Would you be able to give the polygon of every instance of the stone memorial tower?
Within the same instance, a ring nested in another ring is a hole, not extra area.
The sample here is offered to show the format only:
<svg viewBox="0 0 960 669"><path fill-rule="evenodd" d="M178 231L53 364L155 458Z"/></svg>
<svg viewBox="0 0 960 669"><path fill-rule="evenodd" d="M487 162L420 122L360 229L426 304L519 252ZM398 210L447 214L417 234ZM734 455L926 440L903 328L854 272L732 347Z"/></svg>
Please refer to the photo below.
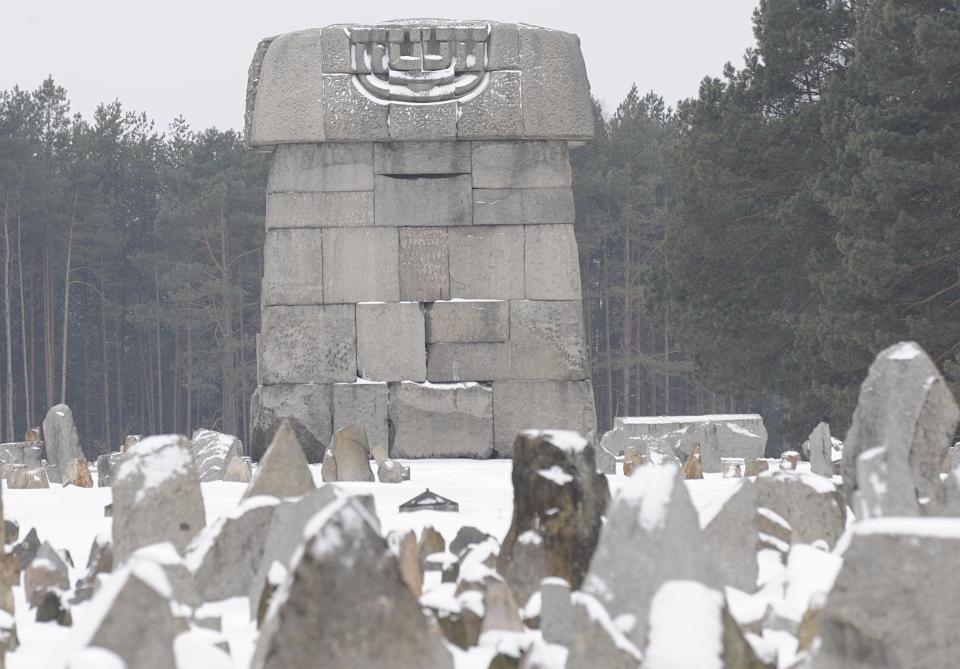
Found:
<svg viewBox="0 0 960 669"><path fill-rule="evenodd" d="M531 26L491 22L418 19L371 25L336 25L262 40L249 71L245 133L251 148L272 152L267 201L261 332L258 338L258 387L252 399L252 454L260 457L281 419L291 418L310 461L319 461L334 429L353 423L365 429L372 447L386 447L394 458L510 456L515 435L526 428L595 429L595 414L584 336L568 146L593 138L592 105L577 36Z"/></svg>

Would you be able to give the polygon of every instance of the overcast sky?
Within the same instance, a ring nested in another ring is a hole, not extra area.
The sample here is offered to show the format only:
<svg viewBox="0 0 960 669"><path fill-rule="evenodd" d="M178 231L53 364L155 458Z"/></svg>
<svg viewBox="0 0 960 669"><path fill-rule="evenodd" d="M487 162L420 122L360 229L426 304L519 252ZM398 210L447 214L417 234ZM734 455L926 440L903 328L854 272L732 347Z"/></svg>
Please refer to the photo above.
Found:
<svg viewBox="0 0 960 669"><path fill-rule="evenodd" d="M347 22L369 23L412 15L435 17L475 18L528 23L579 34L593 92L611 111L635 82L642 91L655 90L672 105L679 99L696 94L699 82L705 75L718 76L725 61L741 66L743 52L753 41L750 19L757 0L628 0L527 2L499 0L471 3L462 2L358 0L336 2L292 0L170 0L149 3L135 0L4 0L0 30L0 90L15 86L33 89L50 73L68 91L73 110L89 115L98 103L118 99L129 109L147 112L163 129L176 115L184 115L193 127L241 128L248 62L260 38L294 30Z"/></svg>

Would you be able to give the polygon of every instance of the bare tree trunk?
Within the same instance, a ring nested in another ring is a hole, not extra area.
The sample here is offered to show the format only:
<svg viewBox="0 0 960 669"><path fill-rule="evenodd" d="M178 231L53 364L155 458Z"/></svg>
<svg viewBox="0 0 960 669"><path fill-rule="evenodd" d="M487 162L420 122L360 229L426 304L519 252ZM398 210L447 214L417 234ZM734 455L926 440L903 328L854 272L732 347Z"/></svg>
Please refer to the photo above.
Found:
<svg viewBox="0 0 960 669"><path fill-rule="evenodd" d="M247 413L249 404L246 400L247 395L246 378L247 373L244 341L245 337L245 321L244 317L245 303L242 279L241 266L237 263L237 284L240 296L239 323L239 346L240 368L238 396L240 400L240 422L238 433L242 435L242 440L245 444L249 442L249 437L246 431L249 424Z"/></svg>
<svg viewBox="0 0 960 669"><path fill-rule="evenodd" d="M112 439L110 401L109 367L108 358L107 317L106 319L107 306L105 292L105 278L103 260L101 255L99 268L100 284L100 342L101 364L101 383L103 422L103 428L105 441L108 452L114 451L114 443Z"/></svg>
<svg viewBox="0 0 960 669"><path fill-rule="evenodd" d="M622 405L625 413L629 413L630 391L630 384L629 361L632 351L632 328L633 324L631 290L632 286L631 267L631 241L628 228L624 230L624 312L622 318L622 324L623 330L621 342L621 348L624 358L622 368Z"/></svg>
<svg viewBox="0 0 960 669"><path fill-rule="evenodd" d="M612 360L610 304L609 278L608 267L609 262L608 253L608 245L606 237L602 244L602 280L603 284L602 293L604 316L604 358L606 370L606 385L605 383L607 421L608 429L612 428L614 416L613 397L613 383Z"/></svg>
<svg viewBox="0 0 960 669"><path fill-rule="evenodd" d="M60 392L60 403L66 403L67 383L69 317L70 309L70 298L72 250L73 239L79 193L79 189L76 189L72 207L66 251L66 260L64 276L64 293L62 335Z"/></svg>
<svg viewBox="0 0 960 669"><path fill-rule="evenodd" d="M53 324L53 297L50 260L51 253L49 239L49 234L44 232L44 248L43 261L44 265L42 279L42 290L44 298L43 310L44 314L44 357L46 406L44 412L53 405L55 393L54 371L55 363L54 359Z"/></svg>
<svg viewBox="0 0 960 669"><path fill-rule="evenodd" d="M28 429L33 426L30 366L28 358L27 320L26 315L25 292L23 274L23 264L21 243L22 229L22 222L20 213L18 208L18 226L17 251L19 278L20 312L22 345L23 375L25 405L26 413L25 418Z"/></svg>
<svg viewBox="0 0 960 669"><path fill-rule="evenodd" d="M82 386L82 427L81 434L85 434L89 437L95 433L92 429L91 406L90 400L92 395L91 388L89 341L89 289L84 285L80 295L82 307L80 313L81 356L83 373L80 382ZM100 454L100 447L96 446L95 451L96 456Z"/></svg>
<svg viewBox="0 0 960 669"><path fill-rule="evenodd" d="M13 377L13 364L10 287L11 277L10 267L11 259L11 252L9 222L9 192L6 192L3 217L4 237L4 314L5 318L6 352L6 409L7 421L4 433L8 442L14 440Z"/></svg>
<svg viewBox="0 0 960 669"><path fill-rule="evenodd" d="M670 354L670 337L669 339L670 325L669 314L666 312L664 322L664 332L663 336L664 344L664 359L665 363L664 372L665 412L668 416L670 413L671 381L671 374L670 365L671 361Z"/></svg>
<svg viewBox="0 0 960 669"><path fill-rule="evenodd" d="M180 377L181 355L181 343L180 328L179 324L173 323L173 330L174 333L173 376L171 383L171 389L172 397L171 401L172 421L172 431L176 433L181 433L180 410Z"/></svg>
<svg viewBox="0 0 960 669"><path fill-rule="evenodd" d="M221 329L223 336L223 348L221 361L222 383L222 428L225 433L236 434L236 382L235 378L236 354L235 338L233 327L234 315L229 254L227 219L225 213L225 206L221 202L220 213L221 232L220 257L222 302L221 315Z"/></svg>
<svg viewBox="0 0 960 669"><path fill-rule="evenodd" d="M193 430L192 416L192 405L193 399L192 395L193 383L193 356L192 333L192 326L189 319L186 327L187 347L187 376L186 405L187 413L186 417L187 433L191 435Z"/></svg>
<svg viewBox="0 0 960 669"><path fill-rule="evenodd" d="M116 414L118 427L122 431L118 436L121 441L125 438L123 431L127 430L125 419L124 403L126 397L124 380L125 376L125 329L124 306L119 300L115 299L119 306L116 323L116 355L114 391L116 396L117 408ZM120 298L119 287L115 291L115 298Z"/></svg>
<svg viewBox="0 0 960 669"><path fill-rule="evenodd" d="M157 394L157 433L164 431L163 392L163 376L162 355L161 332L160 305L159 277L157 268L155 271L155 292L156 314L156 332Z"/></svg>

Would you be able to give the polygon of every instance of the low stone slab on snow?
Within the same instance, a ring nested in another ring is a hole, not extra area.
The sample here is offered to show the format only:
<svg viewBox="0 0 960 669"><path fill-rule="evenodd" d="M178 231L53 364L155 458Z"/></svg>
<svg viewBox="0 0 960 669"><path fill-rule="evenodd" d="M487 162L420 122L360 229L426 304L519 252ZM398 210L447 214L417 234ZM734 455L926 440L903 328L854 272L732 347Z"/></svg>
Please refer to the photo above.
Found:
<svg viewBox="0 0 960 669"><path fill-rule="evenodd" d="M378 531L378 524L368 511L355 500L346 497L329 504L309 522L305 531L310 538L292 562L291 571L271 603L251 664L251 668L294 669L316 665L318 656L323 658L323 666L332 669L420 669L424 668L453 669L453 661L438 631L424 616L418 602L400 578L396 560Z"/></svg>
<svg viewBox="0 0 960 669"><path fill-rule="evenodd" d="M191 441L191 446L200 481L206 482L223 480L228 465L231 459L241 457L243 452L242 442L235 436L207 429L198 429L193 434Z"/></svg>
<svg viewBox="0 0 960 669"><path fill-rule="evenodd" d="M261 562L266 538L275 509L280 502L276 497L256 496L244 500L234 509L198 534L186 549L185 559L187 566L193 574L198 592L203 601L215 601L230 597L247 595Z"/></svg>
<svg viewBox="0 0 960 669"><path fill-rule="evenodd" d="M184 437L177 435L151 436L129 447L117 471L112 484L113 509L113 533L115 558L121 563L137 548L157 543L170 542L181 552L205 524L205 513L200 484L189 443Z"/></svg>

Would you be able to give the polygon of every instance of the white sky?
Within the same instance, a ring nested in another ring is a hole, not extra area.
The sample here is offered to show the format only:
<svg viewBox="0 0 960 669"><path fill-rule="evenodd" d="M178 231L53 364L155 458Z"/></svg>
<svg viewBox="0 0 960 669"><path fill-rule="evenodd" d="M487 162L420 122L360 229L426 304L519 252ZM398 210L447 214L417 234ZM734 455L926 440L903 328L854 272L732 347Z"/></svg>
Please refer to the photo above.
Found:
<svg viewBox="0 0 960 669"><path fill-rule="evenodd" d="M594 95L611 111L635 82L643 92L653 89L673 105L681 98L695 95L702 77L719 75L726 61L740 67L744 50L753 43L751 15L758 0L614 0L531 2L496 0L467 4L431 0L388 2L373 0L332 2L295 0L170 0L147 3L139 0L3 0L0 15L0 88L34 88L49 74L67 90L73 109L88 117L98 103L119 99L128 110L144 111L163 128L181 113L193 127L241 128L247 68L259 38L295 30L345 22L369 23L412 15L524 22L579 34Z"/></svg>

